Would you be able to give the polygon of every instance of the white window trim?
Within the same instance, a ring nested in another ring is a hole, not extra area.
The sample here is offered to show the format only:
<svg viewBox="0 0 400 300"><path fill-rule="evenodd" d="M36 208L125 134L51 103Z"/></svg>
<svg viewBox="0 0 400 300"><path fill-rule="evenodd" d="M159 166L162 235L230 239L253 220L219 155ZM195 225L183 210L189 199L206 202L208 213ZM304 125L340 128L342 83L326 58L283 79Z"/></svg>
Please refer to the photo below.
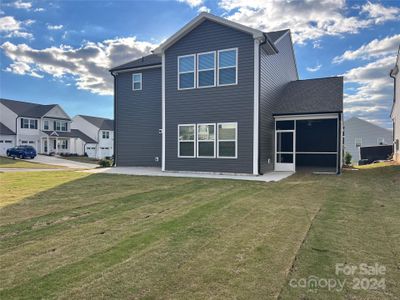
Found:
<svg viewBox="0 0 400 300"><path fill-rule="evenodd" d="M132 76L132 91L138 91L142 90L142 73L133 73ZM140 83L140 89L135 89L134 86L135 83ZM140 76L140 80L139 81L135 81L134 79L135 75L139 75Z"/></svg>
<svg viewBox="0 0 400 300"><path fill-rule="evenodd" d="M356 148L361 147L362 147L363 141L362 143L362 138L355 138L355 146ZM361 141L360 142L360 146L357 146L357 140Z"/></svg>
<svg viewBox="0 0 400 300"><path fill-rule="evenodd" d="M237 159L238 157L238 122L219 122L221 123L217 123L217 128L216 126L217 132L216 131L217 141L217 150L216 155L217 153L217 158L224 159ZM219 135L219 125L226 125L229 124L234 124L235 126L235 139L225 140L220 140ZM235 142L235 156L230 157L228 156L220 156L219 153L219 143L221 142Z"/></svg>
<svg viewBox="0 0 400 300"><path fill-rule="evenodd" d="M238 83L238 48L236 47L237 48L233 48L218 50L217 61L217 67L216 65L217 73L217 86L226 86L237 85ZM233 66L227 67L219 67L220 53L223 52L231 51L232 50L236 50L236 62L235 66L236 70L235 83L225 84L220 84L219 81L219 71L220 69L224 69L233 68Z"/></svg>
<svg viewBox="0 0 400 300"><path fill-rule="evenodd" d="M196 87L196 80L197 82L196 73L196 54L191 54L187 55L177 56L177 82L178 90L186 90L195 89ZM193 67L193 71L180 72L179 70L180 68L180 58L184 58L185 57L193 57L194 61ZM180 74L187 74L189 73L193 73L194 80L193 87L183 88L180 87Z"/></svg>
<svg viewBox="0 0 400 300"><path fill-rule="evenodd" d="M385 144L385 140L384 137L378 137L377 140L377 145L384 145Z"/></svg>
<svg viewBox="0 0 400 300"><path fill-rule="evenodd" d="M177 152L178 158L195 158L196 156L196 149L197 129L196 124L178 124L177 138L178 148L178 154ZM194 130L194 139L192 140L185 140L181 141L179 137L180 131L180 127L184 127L182 126L193 126ZM193 156L181 156L180 153L180 142L193 142L194 147Z"/></svg>
<svg viewBox="0 0 400 300"><path fill-rule="evenodd" d="M43 130L50 130L50 124L49 120L43 120ZM47 129L46 126L46 122L47 124Z"/></svg>
<svg viewBox="0 0 400 300"><path fill-rule="evenodd" d="M103 130L102 133L102 139L110 139L110 131ZM107 136L108 137L104 137L105 133Z"/></svg>
<svg viewBox="0 0 400 300"><path fill-rule="evenodd" d="M216 71L217 67L216 65L217 63L216 56L217 58L216 51L207 51L209 52L205 52L197 53L196 64L196 87L199 88L208 88L215 87L216 85ZM199 63L200 61L199 56L204 55L206 54L213 54L214 56L214 68L205 69L201 70L199 68ZM205 71L214 71L214 81L213 85L201 86L199 84L199 77L200 79L199 73Z"/></svg>
<svg viewBox="0 0 400 300"><path fill-rule="evenodd" d="M196 135L196 142L197 140L196 146L196 150L197 158L216 158L216 123L198 123L196 129L197 130ZM210 125L214 127L214 139L212 140L199 140L198 136L199 136L198 132L199 128L199 126L208 126ZM201 143L202 142L213 142L213 146L214 154L213 156L200 156L199 153L199 143Z"/></svg>

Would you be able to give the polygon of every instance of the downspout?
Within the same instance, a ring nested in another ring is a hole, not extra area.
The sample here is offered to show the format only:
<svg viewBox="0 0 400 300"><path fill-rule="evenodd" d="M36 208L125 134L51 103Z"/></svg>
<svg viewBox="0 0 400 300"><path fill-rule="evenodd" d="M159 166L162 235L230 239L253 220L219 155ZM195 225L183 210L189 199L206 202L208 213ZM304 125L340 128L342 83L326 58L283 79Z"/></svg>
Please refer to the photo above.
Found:
<svg viewBox="0 0 400 300"><path fill-rule="evenodd" d="M396 77L397 76L393 75L393 71L395 70L397 66L392 70L390 71L389 76L393 79L394 83L393 104L392 107L391 115L392 114L396 100ZM393 151L393 155L395 152L395 125L392 119L392 137Z"/></svg>
<svg viewBox="0 0 400 300"><path fill-rule="evenodd" d="M116 76L118 75L113 72L111 72L112 77L113 75L114 81L114 121L113 119L114 126L114 130L113 137L114 135L113 146L113 166L116 167L117 165L117 120L116 115L117 99L116 94L117 90L116 83Z"/></svg>

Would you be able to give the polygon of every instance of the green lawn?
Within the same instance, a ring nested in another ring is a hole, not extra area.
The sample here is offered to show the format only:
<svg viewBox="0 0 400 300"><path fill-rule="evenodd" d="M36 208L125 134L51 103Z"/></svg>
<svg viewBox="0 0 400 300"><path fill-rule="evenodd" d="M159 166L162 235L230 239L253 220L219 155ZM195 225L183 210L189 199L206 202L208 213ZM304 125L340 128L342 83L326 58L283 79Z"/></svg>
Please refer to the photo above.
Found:
<svg viewBox="0 0 400 300"><path fill-rule="evenodd" d="M393 299L400 294L400 208L400 166L346 172L341 176L298 174L278 183L268 183L240 181L128 176L100 174L91 175L79 172L40 172L28 177L22 173L0 173L0 206L0 299L31 299L54 298L67 299L112 298L135 299L274 299ZM335 278L335 263L359 264L364 263L378 263L386 267L386 289L370 292L352 289L349 283L341 292L290 287L291 279L299 279L313 275L322 278Z"/></svg>
<svg viewBox="0 0 400 300"><path fill-rule="evenodd" d="M14 159L0 156L0 168L20 168L41 169L48 169L63 168L59 166L58 166L39 163L36 163L33 161L25 159Z"/></svg>

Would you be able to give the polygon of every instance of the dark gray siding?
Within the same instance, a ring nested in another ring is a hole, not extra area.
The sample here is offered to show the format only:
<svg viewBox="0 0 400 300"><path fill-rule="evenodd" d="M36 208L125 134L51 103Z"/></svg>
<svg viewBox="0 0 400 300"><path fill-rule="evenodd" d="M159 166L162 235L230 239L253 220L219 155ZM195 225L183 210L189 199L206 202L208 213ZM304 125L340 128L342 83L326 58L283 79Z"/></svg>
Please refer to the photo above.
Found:
<svg viewBox="0 0 400 300"><path fill-rule="evenodd" d="M259 155L260 159L260 172L263 173L273 169L274 157L274 119L272 114L273 106L279 98L286 84L291 81L299 79L297 73L290 35L286 34L276 45L280 53L273 55L267 55L264 50L260 49L260 138L259 145L260 151ZM267 162L269 158L270 163Z"/></svg>
<svg viewBox="0 0 400 300"><path fill-rule="evenodd" d="M182 170L219 172L252 173L253 131L254 85L254 42L252 36L237 30L206 20L166 51L166 170ZM238 85L177 91L177 57L183 55L230 48L238 47ZM238 159L177 158L177 125L187 123L209 123L212 122L238 122Z"/></svg>
<svg viewBox="0 0 400 300"><path fill-rule="evenodd" d="M116 159L117 166L161 166L161 134L158 133L161 126L161 68L156 68L118 74L116 82L116 127L115 136L117 145L116 150ZM132 91L132 73L142 73L142 91ZM159 161L155 162L155 157L159 157Z"/></svg>

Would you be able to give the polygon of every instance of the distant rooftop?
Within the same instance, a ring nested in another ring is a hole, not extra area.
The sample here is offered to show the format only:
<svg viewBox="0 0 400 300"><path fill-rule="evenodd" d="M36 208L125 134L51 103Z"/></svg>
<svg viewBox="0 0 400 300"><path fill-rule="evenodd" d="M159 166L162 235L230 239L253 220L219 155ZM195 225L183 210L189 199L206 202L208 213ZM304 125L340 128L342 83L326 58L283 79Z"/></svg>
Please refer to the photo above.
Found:
<svg viewBox="0 0 400 300"><path fill-rule="evenodd" d="M58 105L56 104L52 104L46 105L28 102L12 100L8 99L0 98L0 103L1 103L7 107L19 116L26 117L40 118L43 116L53 108Z"/></svg>
<svg viewBox="0 0 400 300"><path fill-rule="evenodd" d="M105 118L92 116L82 115L77 115L79 116L86 120L90 123L102 130L108 130L113 131L114 129L114 120Z"/></svg>

